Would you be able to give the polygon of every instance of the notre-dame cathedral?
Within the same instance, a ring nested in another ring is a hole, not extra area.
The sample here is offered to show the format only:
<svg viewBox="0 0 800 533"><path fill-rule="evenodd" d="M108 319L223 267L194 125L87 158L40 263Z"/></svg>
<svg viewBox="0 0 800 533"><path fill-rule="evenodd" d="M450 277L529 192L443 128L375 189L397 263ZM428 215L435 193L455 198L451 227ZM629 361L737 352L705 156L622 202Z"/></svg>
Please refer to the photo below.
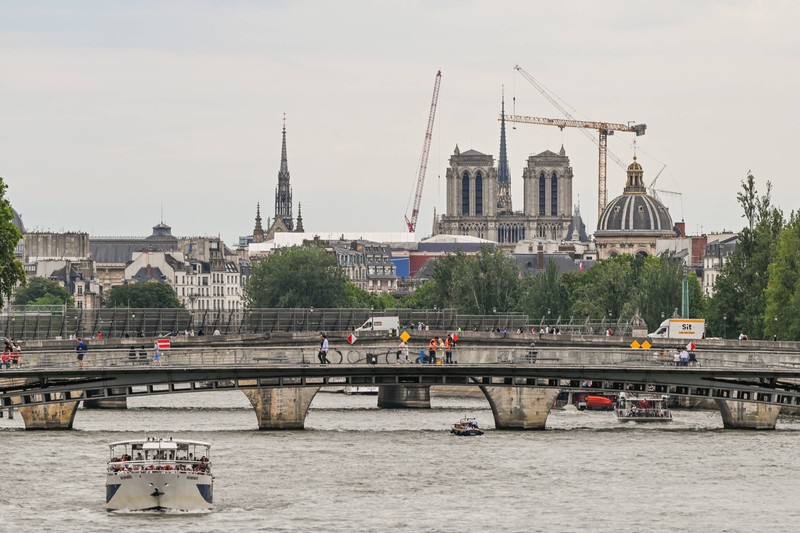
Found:
<svg viewBox="0 0 800 533"><path fill-rule="evenodd" d="M506 244L513 244L523 240L571 240L588 241L580 216L573 217L572 188L573 172L563 146L558 154L548 150L529 157L522 174L524 195L522 210L514 212L510 192L511 181L507 158L505 121L501 120L499 161L496 168L494 157L474 150L460 151L457 145L449 161L446 177L446 212L434 225L434 234L469 235Z"/></svg>

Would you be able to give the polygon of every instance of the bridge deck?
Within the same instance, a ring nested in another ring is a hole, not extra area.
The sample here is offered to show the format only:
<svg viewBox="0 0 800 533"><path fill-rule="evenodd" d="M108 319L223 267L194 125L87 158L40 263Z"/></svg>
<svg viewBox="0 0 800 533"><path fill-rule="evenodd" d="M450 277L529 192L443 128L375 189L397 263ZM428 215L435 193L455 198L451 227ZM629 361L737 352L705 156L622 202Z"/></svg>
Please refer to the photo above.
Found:
<svg viewBox="0 0 800 533"><path fill-rule="evenodd" d="M214 365L42 368L27 368L3 371L0 375L0 406L54 403L80 395L85 399L92 399L226 389L246 389L268 387L307 387L383 385L418 386L473 386L534 387L605 392L645 391L700 398L735 400L800 407L800 369L771 368L685 367L650 365L562 365L508 364L407 365L342 364L326 366L303 364Z"/></svg>

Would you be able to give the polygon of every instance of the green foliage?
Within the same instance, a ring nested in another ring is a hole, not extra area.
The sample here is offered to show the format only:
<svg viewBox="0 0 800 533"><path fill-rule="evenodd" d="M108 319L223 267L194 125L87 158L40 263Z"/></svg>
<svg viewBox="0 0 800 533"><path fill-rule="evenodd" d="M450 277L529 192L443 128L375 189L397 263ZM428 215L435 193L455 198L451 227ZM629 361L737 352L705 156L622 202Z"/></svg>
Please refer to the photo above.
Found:
<svg viewBox="0 0 800 533"><path fill-rule="evenodd" d="M67 304L70 308L73 304L73 299L61 283L47 278L35 276L29 279L26 286L17 288L14 292L14 305L62 305Z"/></svg>
<svg viewBox="0 0 800 533"><path fill-rule="evenodd" d="M371 293L359 288L352 283L348 282L345 288L346 300L344 304L345 307L360 308L372 308L377 310L397 307L397 301L393 295L388 293Z"/></svg>
<svg viewBox="0 0 800 533"><path fill-rule="evenodd" d="M178 298L174 290L167 284L155 282L148 282L117 286L112 288L104 294L103 307L160 308L180 308L184 307Z"/></svg>
<svg viewBox="0 0 800 533"><path fill-rule="evenodd" d="M533 276L525 277L521 282L521 287L520 291L522 295L519 302L519 310L533 319L543 317L549 320L554 320L560 317L568 317L571 313L571 301L570 286L559 271L556 261L550 260L544 271Z"/></svg>
<svg viewBox="0 0 800 533"><path fill-rule="evenodd" d="M766 305L765 314L765 335L768 339L774 336L781 340L796 340L800 339L800 274L800 213L793 212L788 223L781 232L774 258L768 269L768 279L765 294Z"/></svg>
<svg viewBox="0 0 800 533"><path fill-rule="evenodd" d="M684 267L680 261L667 255L657 257L622 255L598 263L584 274L580 274L575 278L572 310L574 316L589 316L596 319L610 316L613 320L619 317L630 318L638 311L641 317L652 330L665 318L671 316L676 309L681 310L682 282L684 275ZM691 318L704 317L705 302L699 280L694 273L689 273L689 305Z"/></svg>
<svg viewBox="0 0 800 533"><path fill-rule="evenodd" d="M0 177L0 310L6 298L10 296L18 284L25 284L26 278L22 263L14 256L14 251L23 235L13 223L13 212L9 202L5 197L7 187L2 177Z"/></svg>
<svg viewBox="0 0 800 533"><path fill-rule="evenodd" d="M420 286L413 292L403 297L398 304L399 307L415 309L432 309L441 305L442 300L438 299L439 293L436 280L429 280Z"/></svg>
<svg viewBox="0 0 800 533"><path fill-rule="evenodd" d="M245 305L249 308L265 308L274 307L281 308L312 307L325 308L349 306L351 298L360 298L359 293L351 288L344 272L337 263L336 258L318 246L298 246L278 250L254 265L252 273L244 290Z"/></svg>
<svg viewBox="0 0 800 533"><path fill-rule="evenodd" d="M783 214L779 209L771 205L771 183L767 181L766 192L763 196L758 196L754 179L751 174L742 184L742 191L736 196L750 225L741 231L738 245L723 268L715 284L715 293L709 304L709 316L715 332L736 336L741 331L746 332L749 338L758 339L764 338L765 332L766 293L769 266L778 247L778 242L784 223Z"/></svg>
<svg viewBox="0 0 800 533"><path fill-rule="evenodd" d="M495 312L507 312L515 309L520 286L519 271L515 261L501 249L483 246L475 257L469 257L460 251L436 260L432 279L435 283L432 288L436 305L442 308L455 308L459 313L472 314L491 314Z"/></svg>

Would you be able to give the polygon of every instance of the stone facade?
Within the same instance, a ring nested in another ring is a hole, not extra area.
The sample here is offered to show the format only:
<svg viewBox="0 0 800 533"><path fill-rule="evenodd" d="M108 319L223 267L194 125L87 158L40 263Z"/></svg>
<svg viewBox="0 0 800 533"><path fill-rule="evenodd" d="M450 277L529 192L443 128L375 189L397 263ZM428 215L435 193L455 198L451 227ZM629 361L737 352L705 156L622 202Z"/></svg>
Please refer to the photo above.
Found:
<svg viewBox="0 0 800 533"><path fill-rule="evenodd" d="M572 221L572 186L573 172L563 147L559 154L548 151L529 157L523 173L524 189L523 212L514 212L509 210L511 203L507 186L499 183L493 157L470 149L462 153L456 146L446 173L447 189L447 209L435 229L437 234L468 235L504 244L514 244L527 239L543 239L562 240L566 238Z"/></svg>

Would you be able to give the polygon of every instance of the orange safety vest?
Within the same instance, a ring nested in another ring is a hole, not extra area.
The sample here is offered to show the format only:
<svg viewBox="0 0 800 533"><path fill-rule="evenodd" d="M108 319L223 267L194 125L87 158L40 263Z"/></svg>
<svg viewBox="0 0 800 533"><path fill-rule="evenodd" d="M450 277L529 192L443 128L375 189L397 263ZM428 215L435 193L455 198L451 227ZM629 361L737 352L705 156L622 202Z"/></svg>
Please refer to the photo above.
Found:
<svg viewBox="0 0 800 533"><path fill-rule="evenodd" d="M432 338L429 343L429 350L434 351L437 349L438 345L435 338Z"/></svg>
<svg viewBox="0 0 800 533"><path fill-rule="evenodd" d="M446 350L450 350L452 346L451 344L451 340L448 336L445 341L445 348Z"/></svg>

